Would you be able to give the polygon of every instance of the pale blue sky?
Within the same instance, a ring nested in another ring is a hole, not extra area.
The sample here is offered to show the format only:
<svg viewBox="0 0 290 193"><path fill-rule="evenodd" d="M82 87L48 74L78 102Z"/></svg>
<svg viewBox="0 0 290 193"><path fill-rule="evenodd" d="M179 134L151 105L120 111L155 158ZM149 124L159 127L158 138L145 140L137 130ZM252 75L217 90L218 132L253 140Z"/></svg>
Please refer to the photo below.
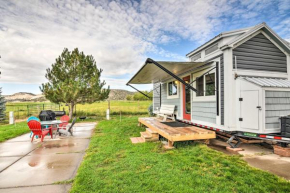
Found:
<svg viewBox="0 0 290 193"><path fill-rule="evenodd" d="M51 66L55 59L65 47L72 49L76 47L88 54L92 54L95 58L98 66L104 70L102 78L113 88L129 89L125 84L143 64L146 58L150 57L156 60L169 60L182 61L186 60L185 55L192 50L221 32L252 26L265 22L283 38L290 41L290 0L245 0L241 1L235 0L173 0L115 1L101 0L97 1L73 0L65 0L61 2L57 0L41 1L28 0L24 1L14 0L0 0L0 66L2 73L0 80L0 85L3 89L3 94L11 94L17 92L25 92L40 93L39 87L41 83L45 82L45 69ZM149 89L151 87L141 87Z"/></svg>

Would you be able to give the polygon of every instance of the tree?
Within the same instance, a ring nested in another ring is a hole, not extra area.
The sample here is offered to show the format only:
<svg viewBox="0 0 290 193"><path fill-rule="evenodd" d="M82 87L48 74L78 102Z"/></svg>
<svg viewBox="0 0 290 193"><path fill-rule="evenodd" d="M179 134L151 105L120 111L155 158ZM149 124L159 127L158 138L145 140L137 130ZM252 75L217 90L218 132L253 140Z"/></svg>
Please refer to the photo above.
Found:
<svg viewBox="0 0 290 193"><path fill-rule="evenodd" d="M133 95L127 95L126 98L126 100L130 101L133 100Z"/></svg>
<svg viewBox="0 0 290 193"><path fill-rule="evenodd" d="M137 92L133 95L133 99L136 101L140 101L153 100L145 96L139 92ZM143 93L152 98L153 96L153 92L143 91L142 90Z"/></svg>
<svg viewBox="0 0 290 193"><path fill-rule="evenodd" d="M0 121L6 120L5 119L5 117L6 103L5 99L2 95L2 88L0 88Z"/></svg>
<svg viewBox="0 0 290 193"><path fill-rule="evenodd" d="M66 47L60 56L56 60L52 67L47 69L47 72L45 76L48 80L48 82L43 84L40 89L48 100L57 104L61 103L65 103L69 104L69 117L72 118L73 110L77 103L91 103L104 100L108 98L110 90L109 87L107 89L103 88L106 83L100 80L102 69L98 69L95 61L92 55L86 55L82 52L80 52L76 47L71 53Z"/></svg>

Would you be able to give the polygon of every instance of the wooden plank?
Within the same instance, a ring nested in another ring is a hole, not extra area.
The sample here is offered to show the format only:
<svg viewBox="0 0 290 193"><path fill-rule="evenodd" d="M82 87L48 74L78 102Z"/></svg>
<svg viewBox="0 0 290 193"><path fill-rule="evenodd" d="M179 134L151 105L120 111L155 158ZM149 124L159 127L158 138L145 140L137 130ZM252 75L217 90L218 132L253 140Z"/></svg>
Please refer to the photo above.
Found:
<svg viewBox="0 0 290 193"><path fill-rule="evenodd" d="M174 128L164 124L159 120L155 118L139 118L139 122L140 122L152 130L156 132L172 142L177 141L197 140L202 139L209 139L216 138L215 132L213 131L208 130L200 128L194 126L184 127L178 127Z"/></svg>

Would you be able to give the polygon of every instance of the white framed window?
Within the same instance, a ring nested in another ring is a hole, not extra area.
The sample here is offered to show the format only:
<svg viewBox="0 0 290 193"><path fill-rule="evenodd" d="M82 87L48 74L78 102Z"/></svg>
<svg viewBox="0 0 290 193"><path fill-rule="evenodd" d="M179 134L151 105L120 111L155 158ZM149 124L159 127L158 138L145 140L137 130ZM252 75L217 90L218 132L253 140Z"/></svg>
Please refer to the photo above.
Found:
<svg viewBox="0 0 290 193"><path fill-rule="evenodd" d="M179 86L178 81L170 81L172 82L168 82L167 85L167 98L169 99L174 98L178 98L179 96L178 90Z"/></svg>
<svg viewBox="0 0 290 193"><path fill-rule="evenodd" d="M196 95L197 97L206 96L214 96L215 94L215 73L212 73L208 74L198 77L196 81L196 88L197 90Z"/></svg>

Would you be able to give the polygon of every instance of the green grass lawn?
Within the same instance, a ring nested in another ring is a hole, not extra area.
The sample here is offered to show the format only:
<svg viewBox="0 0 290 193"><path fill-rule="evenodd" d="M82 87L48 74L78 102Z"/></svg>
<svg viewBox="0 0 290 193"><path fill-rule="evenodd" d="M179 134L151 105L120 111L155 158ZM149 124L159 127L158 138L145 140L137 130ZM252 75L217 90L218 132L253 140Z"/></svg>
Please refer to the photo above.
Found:
<svg viewBox="0 0 290 193"><path fill-rule="evenodd" d="M137 117L126 117L121 122L117 119L109 121L102 121L98 124L91 142L83 161L74 180L71 192L159 192L248 192L290 192L290 183L283 179L267 172L256 169L251 167L237 155L233 156L227 155L207 147L206 145L194 143L178 143L178 148L170 151L164 151L160 142L153 142L138 144L132 144L129 138L133 136L140 136L140 131L145 130L137 126Z"/></svg>
<svg viewBox="0 0 290 193"><path fill-rule="evenodd" d="M13 138L26 133L30 132L29 128L28 127L26 122L20 122L13 125L1 125L0 128L0 142L2 142L9 139Z"/></svg>

